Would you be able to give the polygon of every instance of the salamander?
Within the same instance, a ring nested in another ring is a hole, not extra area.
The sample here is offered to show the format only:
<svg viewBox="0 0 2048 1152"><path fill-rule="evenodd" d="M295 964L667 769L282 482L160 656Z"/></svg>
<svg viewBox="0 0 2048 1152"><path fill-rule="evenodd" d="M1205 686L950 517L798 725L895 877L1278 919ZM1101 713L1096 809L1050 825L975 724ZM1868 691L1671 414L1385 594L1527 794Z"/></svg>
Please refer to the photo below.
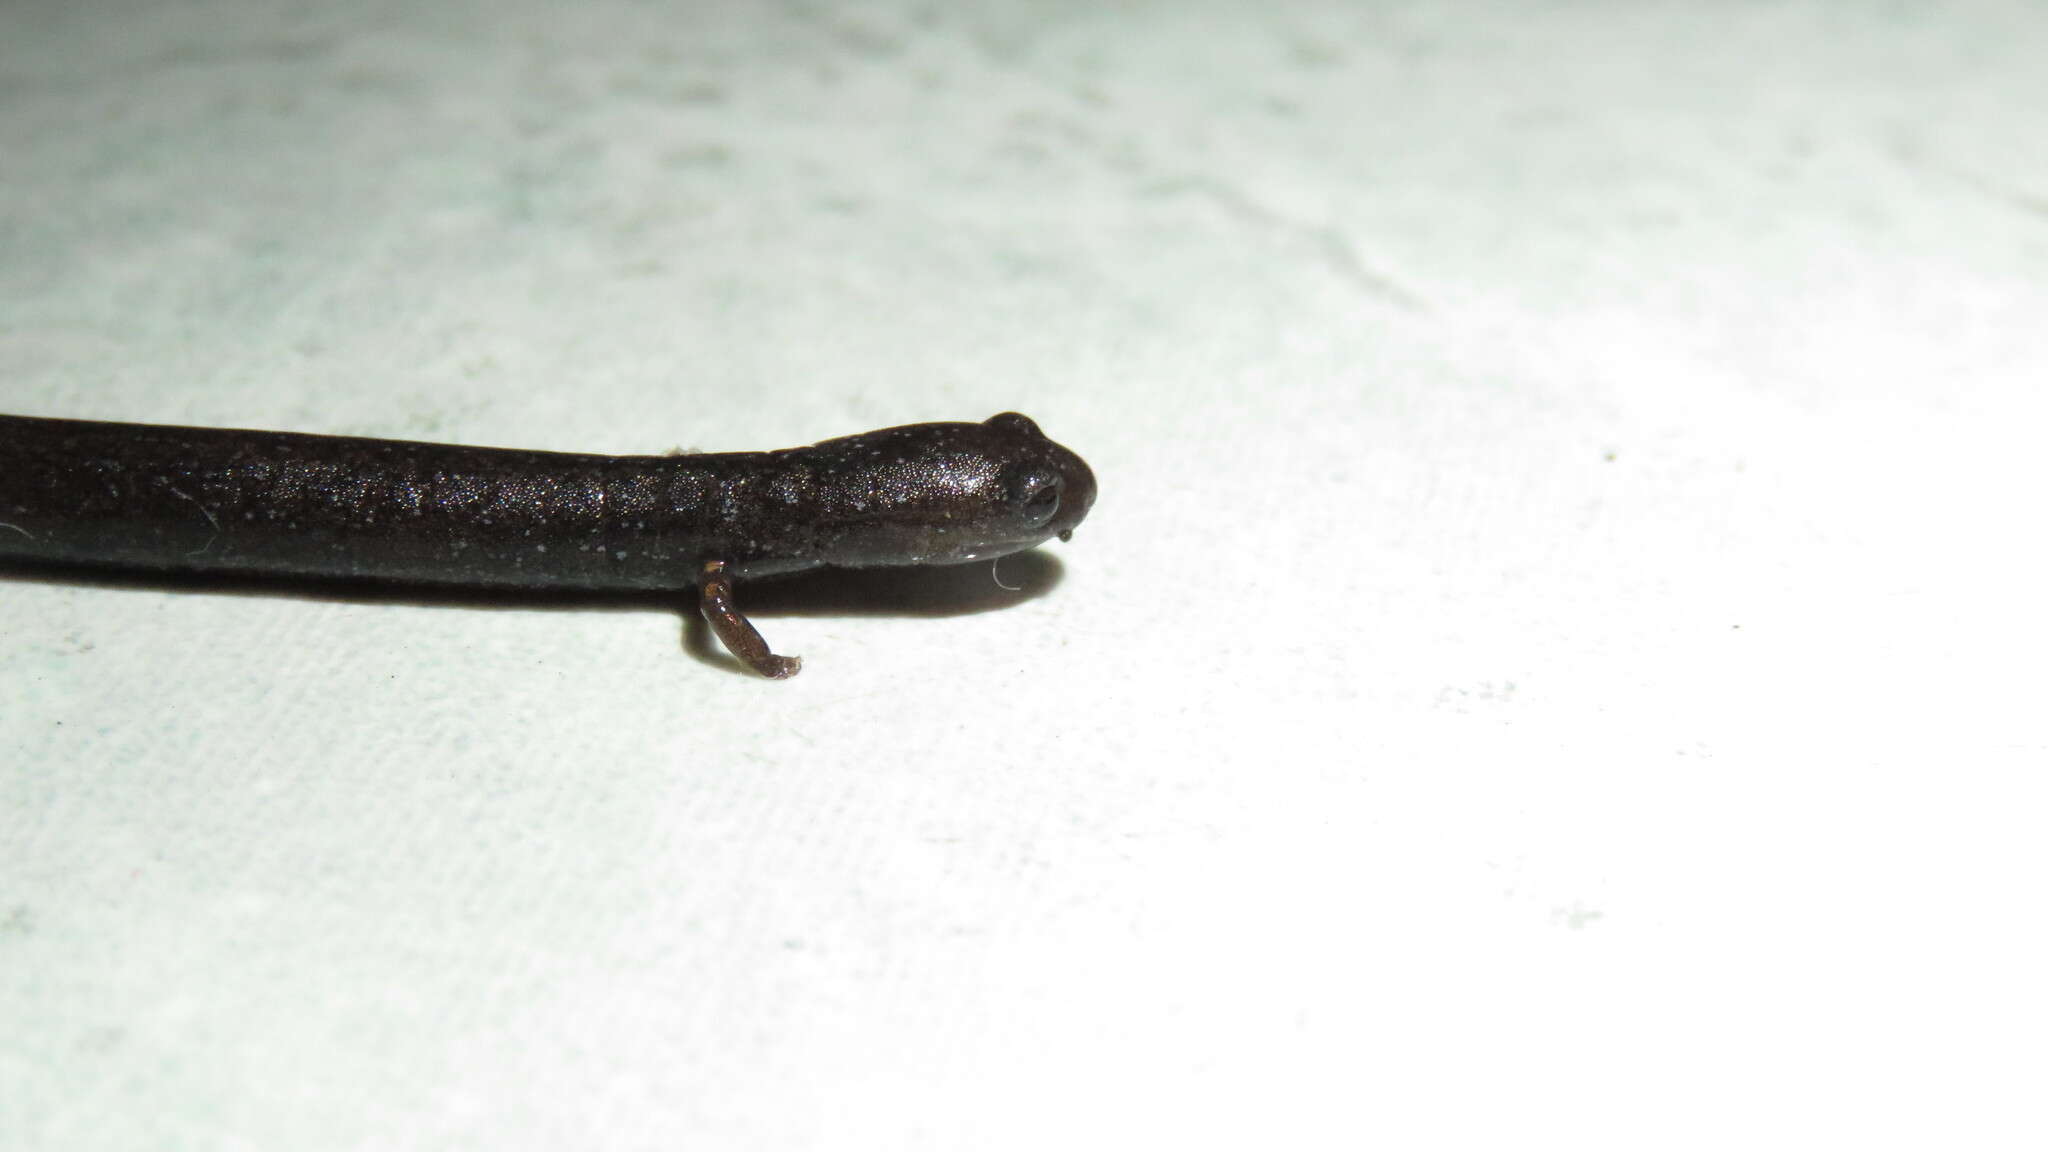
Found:
<svg viewBox="0 0 2048 1152"><path fill-rule="evenodd" d="M621 456L532 451L310 434L0 416L0 557L155 572L196 572L522 589L698 590L700 610L729 651L763 677L784 678L799 670L799 659L774 654L734 603L733 582L830 567L954 564L995 558L1071 535L1095 501L1095 475L1078 455L1047 438L1032 420L1013 411L979 422L911 424L775 451Z"/></svg>

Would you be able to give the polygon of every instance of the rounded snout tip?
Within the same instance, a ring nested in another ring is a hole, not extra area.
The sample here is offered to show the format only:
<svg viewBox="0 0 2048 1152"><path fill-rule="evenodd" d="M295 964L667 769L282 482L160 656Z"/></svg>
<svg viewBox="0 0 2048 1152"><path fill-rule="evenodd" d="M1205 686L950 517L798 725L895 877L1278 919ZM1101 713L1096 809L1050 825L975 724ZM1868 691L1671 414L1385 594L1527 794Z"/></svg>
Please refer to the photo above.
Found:
<svg viewBox="0 0 2048 1152"><path fill-rule="evenodd" d="M1063 491L1060 510L1052 526L1057 536L1063 541L1071 540L1074 529L1086 517L1096 498L1096 481L1092 470L1079 456L1063 448L1059 448L1056 463L1061 476Z"/></svg>

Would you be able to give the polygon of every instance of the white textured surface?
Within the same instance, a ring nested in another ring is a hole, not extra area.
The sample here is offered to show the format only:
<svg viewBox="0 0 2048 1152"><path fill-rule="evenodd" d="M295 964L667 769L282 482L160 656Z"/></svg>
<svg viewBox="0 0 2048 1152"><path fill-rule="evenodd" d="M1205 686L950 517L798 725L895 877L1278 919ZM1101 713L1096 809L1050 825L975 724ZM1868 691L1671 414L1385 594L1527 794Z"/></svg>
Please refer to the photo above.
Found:
<svg viewBox="0 0 2048 1152"><path fill-rule="evenodd" d="M883 424L1024 409L1095 464L1103 492L1053 591L992 613L785 613L762 624L807 670L769 685L688 656L661 611L460 607L0 582L0 1149L200 1148L1035 1149L1089 1147L2040 1147L2045 1030L2040 437L2048 407L2048 12L2030 3L838 5L40 3L0 11L0 411L618 451L783 446Z"/></svg>

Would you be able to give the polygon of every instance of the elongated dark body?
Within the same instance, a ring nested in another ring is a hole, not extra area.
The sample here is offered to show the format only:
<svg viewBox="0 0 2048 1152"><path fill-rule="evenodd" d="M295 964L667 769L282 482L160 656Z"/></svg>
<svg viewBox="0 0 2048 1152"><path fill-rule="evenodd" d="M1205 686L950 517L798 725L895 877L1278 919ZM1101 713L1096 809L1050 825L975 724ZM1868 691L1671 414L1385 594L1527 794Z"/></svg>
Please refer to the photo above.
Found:
<svg viewBox="0 0 2048 1152"><path fill-rule="evenodd" d="M298 434L0 416L0 556L146 570L250 573L523 588L683 589L700 583L708 564L736 577L774 575L818 567L965 562L1009 553L1071 531L1094 500L1094 479L1083 461L1047 438L1025 417L1008 412L984 422L910 425L780 451L660 456L583 455Z"/></svg>

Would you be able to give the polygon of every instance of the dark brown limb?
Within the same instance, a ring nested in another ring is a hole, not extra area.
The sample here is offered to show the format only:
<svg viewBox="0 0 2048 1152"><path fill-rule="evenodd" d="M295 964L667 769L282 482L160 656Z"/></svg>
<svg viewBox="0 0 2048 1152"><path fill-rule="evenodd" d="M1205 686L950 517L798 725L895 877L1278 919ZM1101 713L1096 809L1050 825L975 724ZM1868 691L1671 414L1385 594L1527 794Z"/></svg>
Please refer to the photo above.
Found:
<svg viewBox="0 0 2048 1152"><path fill-rule="evenodd" d="M704 618L730 653L753 670L767 678L782 679L795 675L801 668L801 658L775 655L757 630L737 608L733 599L731 578L726 574L724 561L710 561L705 564L700 575L700 609Z"/></svg>

